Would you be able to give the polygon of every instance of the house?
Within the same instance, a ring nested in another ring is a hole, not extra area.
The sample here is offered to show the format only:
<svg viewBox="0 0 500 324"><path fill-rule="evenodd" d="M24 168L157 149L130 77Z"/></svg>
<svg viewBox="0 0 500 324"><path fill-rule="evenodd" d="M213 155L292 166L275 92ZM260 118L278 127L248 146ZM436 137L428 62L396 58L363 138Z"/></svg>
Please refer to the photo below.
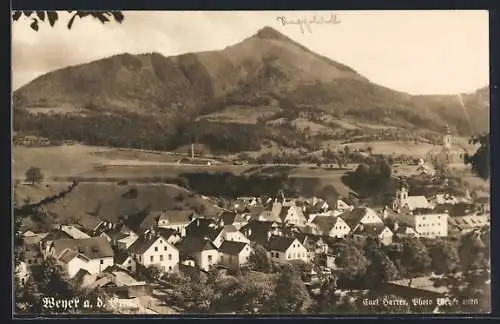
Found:
<svg viewBox="0 0 500 324"><path fill-rule="evenodd" d="M315 259L317 255L324 254L328 253L328 246L319 235L300 233L295 236L300 243L308 250L307 258L310 262Z"/></svg>
<svg viewBox="0 0 500 324"><path fill-rule="evenodd" d="M341 214L337 216L343 219L348 226L353 231L362 224L372 224L383 223L383 221L379 215L372 209L367 207L359 207L349 210L345 211Z"/></svg>
<svg viewBox="0 0 500 324"><path fill-rule="evenodd" d="M222 225L232 225L238 229L240 229L240 228L248 223L248 218L246 217L242 214L229 211L224 211L219 217L219 221L222 222Z"/></svg>
<svg viewBox="0 0 500 324"><path fill-rule="evenodd" d="M219 257L219 253L217 248L209 238L205 237L193 237L188 235L180 242L179 242L177 246L180 252L182 260L191 259L197 267L204 271L208 271L209 270L218 263Z"/></svg>
<svg viewBox="0 0 500 324"><path fill-rule="evenodd" d="M186 235L186 228L193 219L197 217L193 211L187 210L162 210L159 214L158 227L164 228L168 228L173 229L178 231L182 237Z"/></svg>
<svg viewBox="0 0 500 324"><path fill-rule="evenodd" d="M396 194L396 198L393 203L393 209L403 211L412 211L416 209L433 209L433 207L430 203L425 196L408 196L408 190L403 186Z"/></svg>
<svg viewBox="0 0 500 324"><path fill-rule="evenodd" d="M268 244L267 249L270 253L272 259L281 262L286 262L292 260L301 260L308 263L308 251L296 238L279 236L272 236L269 240Z"/></svg>
<svg viewBox="0 0 500 324"><path fill-rule="evenodd" d="M448 236L448 220L449 216L447 213L431 212L424 211L420 212L418 211L414 213L410 212L404 212L396 214L396 221L406 224L411 227L414 228L420 237L426 237L430 238L439 237L444 237Z"/></svg>
<svg viewBox="0 0 500 324"><path fill-rule="evenodd" d="M323 235L333 237L342 238L347 237L351 230L350 226L340 217L324 216L316 216L313 220L310 225L311 225L313 229L313 233L320 235Z"/></svg>
<svg viewBox="0 0 500 324"><path fill-rule="evenodd" d="M159 227L155 229L158 234L165 238L167 242L173 245L177 244L178 242L182 240L181 234L175 229L169 228L161 228Z"/></svg>
<svg viewBox="0 0 500 324"><path fill-rule="evenodd" d="M186 236L192 237L193 236L197 236L204 235L210 228L214 228L218 226L216 220L209 218L197 217L190 222L186 228Z"/></svg>
<svg viewBox="0 0 500 324"><path fill-rule="evenodd" d="M24 263L29 267L33 265L38 265L42 264L44 258L42 252L41 247L41 243L44 238L48 235L48 233L34 234L26 236L26 232L23 238L24 258Z"/></svg>
<svg viewBox="0 0 500 324"><path fill-rule="evenodd" d="M419 233L412 227L407 224L394 221L393 223L388 225L389 229L392 231L394 236L401 237L413 237L417 238L420 237Z"/></svg>
<svg viewBox="0 0 500 324"><path fill-rule="evenodd" d="M65 232L69 236L74 239L83 239L90 238L90 236L76 228L76 227L69 225L61 225L60 228L61 231Z"/></svg>
<svg viewBox="0 0 500 324"><path fill-rule="evenodd" d="M138 281L131 276L125 271L118 269L113 269L109 270L106 270L106 274L110 280L109 282L105 283L102 287L107 291L117 295L119 297L128 299L133 298L151 295L152 291L151 287L144 281Z"/></svg>
<svg viewBox="0 0 500 324"><path fill-rule="evenodd" d="M137 266L136 260L133 255L131 255L128 251L116 249L114 252L115 252L114 257L114 264L117 266L132 272L136 272Z"/></svg>
<svg viewBox="0 0 500 324"><path fill-rule="evenodd" d="M20 281L17 281L22 285L24 285L30 276L30 269L28 265L25 262L21 261L15 268L15 274L16 278Z"/></svg>
<svg viewBox="0 0 500 324"><path fill-rule="evenodd" d="M248 243L244 242L228 241L224 241L218 249L220 257L220 264L233 269L239 268L244 265L248 263L251 252L252 254L252 249Z"/></svg>
<svg viewBox="0 0 500 324"><path fill-rule="evenodd" d="M108 267L114 265L114 252L109 242L104 237L90 237L92 238L80 239L61 239L51 242L49 250L49 255L55 258L63 267L71 278L82 268L92 274L100 273Z"/></svg>
<svg viewBox="0 0 500 324"><path fill-rule="evenodd" d="M223 242L224 241L232 241L246 243L250 244L250 240L241 232L234 226L232 225L228 225L223 227L222 228L222 233L221 233Z"/></svg>
<svg viewBox="0 0 500 324"><path fill-rule="evenodd" d="M456 197L452 195L447 193L442 193L444 194L436 194L431 200L434 204L438 205L445 204L456 204L460 202L460 200Z"/></svg>
<svg viewBox="0 0 500 324"><path fill-rule="evenodd" d="M307 221L307 220L303 213L303 210L299 207L295 205L291 205L293 206L281 206L279 216L282 222L285 223L297 225L304 225Z"/></svg>
<svg viewBox="0 0 500 324"><path fill-rule="evenodd" d="M179 252L177 248L169 242L155 230L148 230L143 234L129 247L128 251L133 257L135 261L145 267L153 266L157 266L165 272L171 272L176 270L179 262Z"/></svg>
<svg viewBox="0 0 500 324"><path fill-rule="evenodd" d="M368 237L378 239L383 245L388 245L392 243L393 233L384 223L377 223L373 224L362 224L355 229L352 233L353 236L360 239L364 239Z"/></svg>
<svg viewBox="0 0 500 324"><path fill-rule="evenodd" d="M126 250L137 240L138 236L136 233L126 226L122 224L118 224L110 228L112 229L107 228L102 232L100 236L105 237L111 244L113 246Z"/></svg>
<svg viewBox="0 0 500 324"><path fill-rule="evenodd" d="M268 245L269 239L272 235L278 236L283 234L281 229L278 223L274 222L264 221L258 221L252 220L246 225L239 230L249 239L249 240L265 247Z"/></svg>
<svg viewBox="0 0 500 324"><path fill-rule="evenodd" d="M95 217L87 214L83 214L78 217L78 221L77 223L81 228L83 230L88 233L92 233L96 232L101 228L106 225L106 222Z"/></svg>
<svg viewBox="0 0 500 324"><path fill-rule="evenodd" d="M353 207L350 205L344 200L340 197L337 197L336 202L335 209L338 211L345 212L343 211L351 210Z"/></svg>

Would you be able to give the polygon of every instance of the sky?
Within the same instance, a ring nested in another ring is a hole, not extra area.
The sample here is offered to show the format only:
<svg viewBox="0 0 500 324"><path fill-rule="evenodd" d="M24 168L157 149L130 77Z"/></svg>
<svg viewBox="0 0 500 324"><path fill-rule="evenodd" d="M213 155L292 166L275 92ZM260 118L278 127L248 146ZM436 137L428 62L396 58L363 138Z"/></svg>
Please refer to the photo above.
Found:
<svg viewBox="0 0 500 324"><path fill-rule="evenodd" d="M209 50L219 50L239 42L252 35L265 26L270 26L317 53L349 66L373 82L386 87L412 94L451 94L471 92L489 84L489 25L487 11L469 11L448 10L444 11L227 11L125 11L123 24L112 23L102 24L91 18L77 20L70 31L66 26L70 16L64 11L53 28L44 23L37 32L31 30L29 19L22 19L12 24L12 82L14 90L43 74L63 67L80 64L125 52L135 54L150 52L159 52L166 56ZM288 23L301 19L330 20L333 14L336 18L337 24L311 24L309 30L294 24L283 25L278 17L285 17Z"/></svg>

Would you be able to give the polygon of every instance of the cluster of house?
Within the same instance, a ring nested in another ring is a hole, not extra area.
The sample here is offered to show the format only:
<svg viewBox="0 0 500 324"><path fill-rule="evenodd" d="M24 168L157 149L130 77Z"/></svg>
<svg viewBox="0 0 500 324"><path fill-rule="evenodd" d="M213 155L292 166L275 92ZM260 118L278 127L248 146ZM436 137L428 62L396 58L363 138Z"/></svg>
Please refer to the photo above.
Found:
<svg viewBox="0 0 500 324"><path fill-rule="evenodd" d="M122 279L136 272L138 267L158 266L165 272L178 271L180 267L190 267L206 271L215 266L237 269L248 263L255 243L265 248L272 259L279 262L293 262L297 260L312 262L319 255L325 256L323 267L335 269L335 252L332 247L336 240L348 237L363 239L370 237L378 238L383 244L390 244L395 236L433 237L445 237L457 227L459 232L479 229L489 224L489 216L465 201L439 195L431 199L421 196L409 196L405 187L397 192L392 208L385 207L378 210L367 207L353 207L340 198L330 204L323 199L277 199L264 201L256 197L235 199L232 210L224 210L215 218L206 218L189 210L161 210L147 214L134 229L123 222L115 223L91 217L80 218L77 225L59 225L48 233L25 232L24 236L25 268L42 263L46 257L53 257L66 271L70 277L86 275L90 276L108 272L105 282L129 289L141 284L131 278ZM117 283L120 277L123 283Z"/></svg>

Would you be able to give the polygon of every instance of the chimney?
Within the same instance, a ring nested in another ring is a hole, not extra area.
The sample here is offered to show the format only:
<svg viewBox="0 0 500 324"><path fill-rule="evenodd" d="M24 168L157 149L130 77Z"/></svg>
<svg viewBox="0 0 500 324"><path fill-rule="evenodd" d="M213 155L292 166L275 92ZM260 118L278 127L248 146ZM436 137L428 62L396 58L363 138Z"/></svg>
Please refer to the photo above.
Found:
<svg viewBox="0 0 500 324"><path fill-rule="evenodd" d="M247 231L247 236L251 236L252 235L252 231L250 227Z"/></svg>
<svg viewBox="0 0 500 324"><path fill-rule="evenodd" d="M393 230L396 231L398 230L399 226L399 225L396 221L393 226Z"/></svg>
<svg viewBox="0 0 500 324"><path fill-rule="evenodd" d="M191 146L191 159L194 159L194 155L195 157L194 152L194 143L192 143Z"/></svg>
<svg viewBox="0 0 500 324"><path fill-rule="evenodd" d="M200 225L200 221L198 218L196 223L197 227L201 226Z"/></svg>

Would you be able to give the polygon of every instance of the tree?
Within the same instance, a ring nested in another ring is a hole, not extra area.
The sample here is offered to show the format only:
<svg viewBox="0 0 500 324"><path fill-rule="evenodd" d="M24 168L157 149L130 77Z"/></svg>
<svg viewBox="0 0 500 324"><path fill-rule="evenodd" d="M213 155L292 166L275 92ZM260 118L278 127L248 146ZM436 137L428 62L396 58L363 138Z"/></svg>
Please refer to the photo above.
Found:
<svg viewBox="0 0 500 324"><path fill-rule="evenodd" d="M35 31L38 31L41 23L48 22L52 28L59 19L59 13L56 11L27 11L15 10L12 14L13 21L17 22L23 16L31 21L30 27ZM113 20L118 23L121 23L124 19L124 14L120 11L76 11L68 10L67 12L72 15L67 24L67 28L71 30L76 18L80 18L91 17L98 20L103 24Z"/></svg>
<svg viewBox="0 0 500 324"><path fill-rule="evenodd" d="M161 277L163 273L163 271L156 265L152 265L147 267L146 267L144 271L144 275L151 281L154 282L158 281Z"/></svg>
<svg viewBox="0 0 500 324"><path fill-rule="evenodd" d="M262 272L267 273L271 272L272 268L272 264L271 259L264 247L258 244L254 244L253 249L253 251L249 258L249 265L251 269Z"/></svg>
<svg viewBox="0 0 500 324"><path fill-rule="evenodd" d="M38 291L43 295L63 298L75 296L75 287L73 286L63 268L57 263L55 259L49 257L43 261L40 267L33 268L32 273L34 281L38 283Z"/></svg>
<svg viewBox="0 0 500 324"><path fill-rule="evenodd" d="M33 186L35 183L39 183L43 181L44 177L44 176L40 168L34 167L30 167L25 173L25 177L27 182L31 183Z"/></svg>
<svg viewBox="0 0 500 324"><path fill-rule="evenodd" d="M305 312L311 303L311 299L307 290L298 273L290 266L285 266L282 270L277 282L274 295L274 299L272 303L271 311L275 313L283 313L288 314Z"/></svg>
<svg viewBox="0 0 500 324"><path fill-rule="evenodd" d="M382 284L395 280L399 275L398 269L396 267L389 257L385 254L379 242L372 239L368 239L365 248L365 255L368 260L370 260L370 264L367 269L364 277L367 287L375 287Z"/></svg>
<svg viewBox="0 0 500 324"><path fill-rule="evenodd" d="M465 235L461 237L460 244L458 252L462 269L466 271L471 270L483 269L489 267L489 254L485 254L487 253L489 248L487 250L486 245L490 245L484 243L480 231L475 231Z"/></svg>
<svg viewBox="0 0 500 324"><path fill-rule="evenodd" d="M344 287L355 286L360 284L360 280L365 274L369 264L369 262L363 254L356 248L354 244L349 244L341 243L334 246L333 245L333 249L339 251L338 255L336 259L337 266L340 268L339 273L339 286Z"/></svg>
<svg viewBox="0 0 500 324"><path fill-rule="evenodd" d="M409 275L420 275L428 271L430 267L432 261L430 257L426 247L419 239L411 237L406 237L401 240L402 246L402 252L400 256L403 265Z"/></svg>
<svg viewBox="0 0 500 324"><path fill-rule="evenodd" d="M469 164L472 166L472 170L481 178L485 180L489 179L490 175L490 134L485 134L472 138L470 142L473 144L478 144L480 145L476 152L471 156L465 153L464 160L465 164Z"/></svg>
<svg viewBox="0 0 500 324"><path fill-rule="evenodd" d="M435 240L429 248L429 253L432 260L431 265L433 271L438 274L449 273L458 270L459 265L460 261L458 253L458 249L456 245L452 242L438 239L439 240Z"/></svg>

